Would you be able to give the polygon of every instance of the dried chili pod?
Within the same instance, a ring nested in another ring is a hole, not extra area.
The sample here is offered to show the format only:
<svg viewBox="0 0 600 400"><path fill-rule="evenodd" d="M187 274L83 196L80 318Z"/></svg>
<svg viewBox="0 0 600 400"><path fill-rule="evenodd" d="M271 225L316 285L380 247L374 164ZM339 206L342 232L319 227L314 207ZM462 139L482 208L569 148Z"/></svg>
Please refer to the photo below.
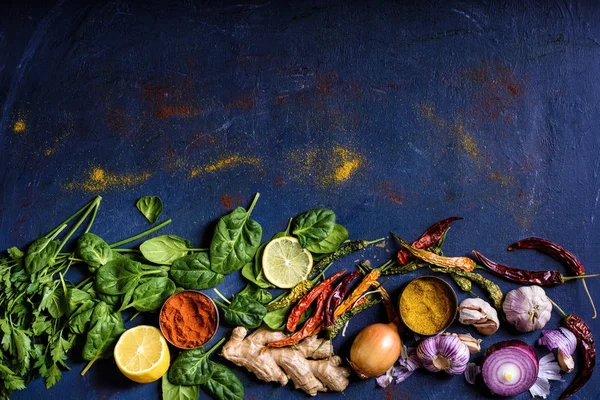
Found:
<svg viewBox="0 0 600 400"><path fill-rule="evenodd" d="M498 285L479 274L478 273L468 272L460 270L450 270L445 268L431 267L429 268L434 272L438 272L450 274L453 274L457 276L466 278L470 280L478 285L487 292L489 296L493 303L494 307L498 310L502 310L502 304L504 296L501 289Z"/></svg>
<svg viewBox="0 0 600 400"><path fill-rule="evenodd" d="M334 314L336 308L340 305L347 293L351 283L359 276L361 275L361 272L357 270L350 273L344 277L341 281L331 293L328 298L326 302L325 309L325 313L324 324L326 327L332 325L334 322L333 314Z"/></svg>
<svg viewBox="0 0 600 400"><path fill-rule="evenodd" d="M401 237L397 237L401 244L416 257L431 264L441 267L470 272L474 270L476 265L474 261L467 257L449 257L441 256L432 252L415 248L408 244Z"/></svg>
<svg viewBox="0 0 600 400"><path fill-rule="evenodd" d="M546 239L534 237L530 237L521 240L508 246L508 251L512 251L516 249L534 249L547 255L560 262L572 271L576 276L581 276L586 274L585 268L575 255L561 245ZM584 279L582 279L582 283L592 306L594 314L592 318L596 318L597 312L592 298Z"/></svg>
<svg viewBox="0 0 600 400"><path fill-rule="evenodd" d="M438 242L449 228L452 222L457 220L461 220L464 218L453 216L439 221L431 226L425 231L422 234L418 239L411 244L411 246L417 249L426 249L432 246ZM410 260L415 258L411 252L404 248L401 248L397 254L397 260L400 265L406 265Z"/></svg>
<svg viewBox="0 0 600 400"><path fill-rule="evenodd" d="M331 285L335 280L347 271L343 270L335 274L322 282L301 298L291 311L286 326L289 331L294 331L302 315L319 296L324 292L330 293L331 289Z"/></svg>
<svg viewBox="0 0 600 400"><path fill-rule="evenodd" d="M370 245L381 242L385 238L381 238L376 240L371 241L363 240L363 239L351 241L338 248L336 251L324 257L314 264L310 275L314 275L319 273L329 265L333 262L343 257L352 253L363 249Z"/></svg>
<svg viewBox="0 0 600 400"><path fill-rule="evenodd" d="M580 366L576 376L568 387L560 396L560 400L564 400L578 391L585 385L592 375L596 360L596 353L594 339L591 330L584 320L575 315L570 314L562 321L562 325L571 331L576 337L580 348L582 352L582 356L580 362Z"/></svg>
<svg viewBox="0 0 600 400"><path fill-rule="evenodd" d="M561 273L555 270L539 271L529 271L503 265L495 262L487 258L477 251L473 249L473 253L482 265L507 279L519 283L527 283L542 286L555 286L563 283L563 277Z"/></svg>
<svg viewBox="0 0 600 400"><path fill-rule="evenodd" d="M290 306L294 304L310 291L314 285L313 281L303 280L293 287L287 295L267 305L266 307L268 311L272 311Z"/></svg>
<svg viewBox="0 0 600 400"><path fill-rule="evenodd" d="M296 344L306 337L316 334L323 328L323 322L325 311L325 306L326 300L329 295L331 290L331 285L324 290L320 291L317 301L316 310L310 318L306 320L302 328L290 336L280 340L268 343L267 347L287 347Z"/></svg>
<svg viewBox="0 0 600 400"><path fill-rule="evenodd" d="M349 310L345 312L336 319L332 325L325 328L325 334L327 338L331 340L336 337L343 328L346 323L350 321L351 318L374 305L378 304L381 300L381 298L377 296L365 296L358 302Z"/></svg>
<svg viewBox="0 0 600 400"><path fill-rule="evenodd" d="M335 310L333 316L334 320L341 316L345 312L349 310L354 304L372 285L376 283L380 275L379 269L372 269L363 279L355 289Z"/></svg>

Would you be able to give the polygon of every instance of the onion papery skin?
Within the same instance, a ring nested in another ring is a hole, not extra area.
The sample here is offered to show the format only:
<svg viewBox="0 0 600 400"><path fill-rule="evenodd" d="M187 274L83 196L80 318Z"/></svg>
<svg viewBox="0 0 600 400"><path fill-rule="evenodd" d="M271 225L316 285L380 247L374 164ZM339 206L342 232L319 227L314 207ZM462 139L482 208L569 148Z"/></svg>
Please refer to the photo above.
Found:
<svg viewBox="0 0 600 400"><path fill-rule="evenodd" d="M467 367L470 356L469 348L456 336L452 336L438 335L439 336L430 337L421 341L417 348L417 354L423 367L429 371L436 372L443 370L450 375L459 375L463 373ZM443 359L445 364L449 365L445 368L441 368L435 359Z"/></svg>
<svg viewBox="0 0 600 400"><path fill-rule="evenodd" d="M527 344L519 340L509 340L494 344L486 352L482 366L482 376L485 383L492 393L501 396L512 396L517 395L526 391L534 385L537 379L539 370L539 362L535 351ZM501 367L512 363L519 371L519 378L514 384L509 384L501 381L497 375Z"/></svg>
<svg viewBox="0 0 600 400"><path fill-rule="evenodd" d="M352 345L350 352L350 364L360 378L366 378L376 377L386 372L398 359L401 353L402 343L396 327L393 323L389 324L378 323L366 327L357 335Z"/></svg>

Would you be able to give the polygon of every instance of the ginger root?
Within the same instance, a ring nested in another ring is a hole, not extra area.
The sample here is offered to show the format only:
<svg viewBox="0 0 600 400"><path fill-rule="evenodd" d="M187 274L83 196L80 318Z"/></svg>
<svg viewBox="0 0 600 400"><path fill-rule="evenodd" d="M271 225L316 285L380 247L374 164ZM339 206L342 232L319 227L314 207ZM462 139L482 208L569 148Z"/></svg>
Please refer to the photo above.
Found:
<svg viewBox="0 0 600 400"><path fill-rule="evenodd" d="M318 392L335 391L343 391L349 384L350 369L339 365L342 361L339 356L330 356L330 341L323 339L319 339L315 336L308 337L294 346L279 348L271 348L266 346L267 343L285 338L285 333L260 329L246 337L248 331L243 327L236 327L233 331L230 340L223 346L222 355L228 360L239 366L243 366L262 380L269 382L279 382L283 387L291 379L297 389L302 389L311 396L315 396Z"/></svg>

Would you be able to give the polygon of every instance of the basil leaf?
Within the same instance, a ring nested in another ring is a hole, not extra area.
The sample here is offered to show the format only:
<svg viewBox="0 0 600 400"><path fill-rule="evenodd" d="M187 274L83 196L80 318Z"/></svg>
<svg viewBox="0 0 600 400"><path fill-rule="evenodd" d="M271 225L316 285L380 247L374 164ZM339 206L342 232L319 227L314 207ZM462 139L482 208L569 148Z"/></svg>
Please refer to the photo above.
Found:
<svg viewBox="0 0 600 400"><path fill-rule="evenodd" d="M59 240L53 240L43 237L36 240L29 246L25 258L25 268L28 273L32 275L49 265L53 265L55 254L60 244Z"/></svg>
<svg viewBox="0 0 600 400"><path fill-rule="evenodd" d="M162 377L162 400L198 400L199 396L199 388L197 385L193 386L173 385L175 384L170 383L166 373Z"/></svg>
<svg viewBox="0 0 600 400"><path fill-rule="evenodd" d="M176 260L187 255L190 250L190 245L189 241L175 235L161 235L145 241L140 246L140 250L145 258L149 261L157 264L166 265L171 265Z"/></svg>
<svg viewBox="0 0 600 400"><path fill-rule="evenodd" d="M347 229L343 226L336 223L334 226L333 230L326 238L315 244L311 244L306 247L310 252L315 253L325 254L334 252L342 243L348 239L348 233Z"/></svg>
<svg viewBox="0 0 600 400"><path fill-rule="evenodd" d="M305 212L295 217L292 224L293 228L292 231L293 235L297 236L300 243L305 248L310 245L315 244L325 239L333 231L335 222L335 215L333 211L325 208L317 208Z"/></svg>
<svg viewBox="0 0 600 400"><path fill-rule="evenodd" d="M155 223L162 212L163 207L162 202L160 198L156 196L143 196L136 202L136 206L138 209L146 218L151 224Z"/></svg>
<svg viewBox="0 0 600 400"><path fill-rule="evenodd" d="M217 301L214 301L223 308L225 322L230 325L235 326L243 326L247 328L254 328L259 327L267 313L267 308L258 301L247 296L235 295L230 305L225 305Z"/></svg>
<svg viewBox="0 0 600 400"><path fill-rule="evenodd" d="M153 311L161 307L168 297L174 293L176 288L175 283L168 278L149 278L144 281L137 287L133 293L133 301L131 305L137 309L138 311L145 312Z"/></svg>
<svg viewBox="0 0 600 400"><path fill-rule="evenodd" d="M224 366L213 361L209 361L209 365L210 375L208 381L202 385L204 390L214 398L221 400L243 400L244 396L244 388L242 383L236 375L230 370Z"/></svg>
<svg viewBox="0 0 600 400"><path fill-rule="evenodd" d="M248 283L244 289L237 294L237 296L245 296L249 298L257 301L262 304L268 304L272 299L272 295L268 291L256 286L252 283Z"/></svg>
<svg viewBox="0 0 600 400"><path fill-rule="evenodd" d="M259 195L257 193L248 211L242 207L238 207L229 214L219 219L210 247L210 257L211 269L215 272L220 273L225 275L240 269L253 258L260 244L262 236L262 228L260 224L250 218L251 213Z"/></svg>
<svg viewBox="0 0 600 400"><path fill-rule="evenodd" d="M91 272L95 272L99 267L104 265L113 258L113 252L109 245L100 237L92 233L85 233L78 239L77 243L76 252L83 261L88 264Z"/></svg>
<svg viewBox="0 0 600 400"><path fill-rule="evenodd" d="M170 270L171 278L179 285L186 289L199 290L214 287L221 283L224 280L225 276L221 274L213 272L210 268L210 261L207 253L195 253L176 260L173 264Z"/></svg>
<svg viewBox="0 0 600 400"><path fill-rule="evenodd" d="M126 258L118 258L109 262L98 269L96 273L96 288L99 292L111 295L116 295L125 294L132 286L136 286L143 272L141 269L141 264Z"/></svg>
<svg viewBox="0 0 600 400"><path fill-rule="evenodd" d="M209 353L205 352L203 347L198 347L200 348L182 352L176 359L168 370L168 378L171 383L177 385L198 385L206 383L209 378L210 373L208 361Z"/></svg>
<svg viewBox="0 0 600 400"><path fill-rule="evenodd" d="M115 313L110 311L110 307L101 301L95 306L91 319L91 329L88 331L83 349L82 357L86 360L91 361L108 357L112 354L111 350L121 333L124 331L122 318L120 313Z"/></svg>

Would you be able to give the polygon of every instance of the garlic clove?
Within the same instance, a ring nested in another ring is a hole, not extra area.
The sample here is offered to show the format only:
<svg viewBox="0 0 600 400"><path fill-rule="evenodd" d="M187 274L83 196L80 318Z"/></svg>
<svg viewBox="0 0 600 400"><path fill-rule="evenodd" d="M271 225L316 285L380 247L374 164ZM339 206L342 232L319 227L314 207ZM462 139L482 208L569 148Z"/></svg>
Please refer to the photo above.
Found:
<svg viewBox="0 0 600 400"><path fill-rule="evenodd" d="M559 365L561 369L562 370L568 373L572 372L574 369L574 360L572 356L564 353L562 350L558 350L557 360Z"/></svg>
<svg viewBox="0 0 600 400"><path fill-rule="evenodd" d="M459 310L459 322L468 325L472 325L481 333L485 335L490 335L496 332L500 324L496 311L490 304L483 300L478 298L467 298L460 303Z"/></svg>

